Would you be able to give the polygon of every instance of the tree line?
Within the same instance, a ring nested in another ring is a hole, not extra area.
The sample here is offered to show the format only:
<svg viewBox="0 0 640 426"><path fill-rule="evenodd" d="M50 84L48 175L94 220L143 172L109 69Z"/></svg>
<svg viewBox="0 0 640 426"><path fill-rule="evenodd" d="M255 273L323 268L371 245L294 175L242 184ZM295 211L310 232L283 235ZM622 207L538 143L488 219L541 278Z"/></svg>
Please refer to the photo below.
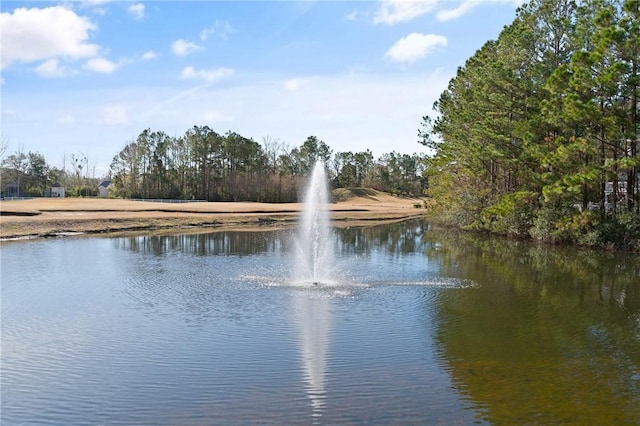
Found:
<svg viewBox="0 0 640 426"><path fill-rule="evenodd" d="M108 175L102 178L111 180L110 196L122 198L143 198L192 199L219 201L296 202L307 177L316 161L321 159L324 163L333 188L366 187L398 195L421 196L426 184L423 155L413 154L387 153L375 159L371 151L355 152L334 152L328 144L314 136L309 136L300 146L292 147L278 139L265 137L261 143L231 131L221 134L206 126L194 126L180 136L170 136L162 131L143 130L136 139L128 142L112 159ZM73 196L97 196L97 185L101 180L92 175L90 164L85 154L72 154L62 169L49 166L43 155L20 148L1 162L0 175L3 191L8 183L19 184L21 195L42 196L50 185L59 183L67 187L67 194Z"/></svg>
<svg viewBox="0 0 640 426"><path fill-rule="evenodd" d="M420 142L433 150L426 167L430 182L428 193L431 213L445 223L468 228L553 241L568 241L591 245L615 244L640 249L640 192L638 147L640 136L640 2L636 0L534 0L519 8L514 21L503 29L496 40L488 41L461 67L434 105L434 117L424 116L419 133Z"/></svg>
<svg viewBox="0 0 640 426"><path fill-rule="evenodd" d="M262 144L231 131L221 134L206 126L193 126L181 136L173 137L162 131L144 130L135 140L130 142L114 157L110 167L114 196L126 198L163 198L200 199L211 201L293 202L298 200L301 188L316 161L320 160L324 162L333 187L357 187L364 186L401 195L420 196L425 186L422 157L417 154L388 153L375 160L371 151L334 153L328 144L314 136L308 137L300 146L292 148L277 139L265 137Z"/></svg>
<svg viewBox="0 0 640 426"><path fill-rule="evenodd" d="M62 168L51 166L43 155L36 151L25 152L21 145L16 151L5 157L9 142L3 140L0 146L0 188L3 196L41 196L46 195L48 190L54 185L60 185L65 187L67 196L94 196L98 194L97 186L101 180L95 174L95 165L90 165L87 156L81 153L64 156ZM9 185L14 186L11 190Z"/></svg>

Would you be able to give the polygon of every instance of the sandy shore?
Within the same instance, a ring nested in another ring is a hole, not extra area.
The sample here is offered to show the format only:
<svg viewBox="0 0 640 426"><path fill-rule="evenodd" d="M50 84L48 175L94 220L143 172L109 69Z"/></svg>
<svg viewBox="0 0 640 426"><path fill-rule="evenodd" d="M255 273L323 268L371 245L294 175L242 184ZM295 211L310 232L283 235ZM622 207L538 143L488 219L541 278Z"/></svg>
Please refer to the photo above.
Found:
<svg viewBox="0 0 640 426"><path fill-rule="evenodd" d="M55 236L82 233L105 233L214 227L228 227L289 226L295 223L303 206L298 203L273 204L269 203L221 202L170 203L88 198L39 198L27 200L0 201L0 239ZM351 226L380 221L402 220L423 215L424 210L415 206L422 203L420 199L400 198L381 193L373 193L363 197L355 197L348 200L330 204L331 216L337 226Z"/></svg>

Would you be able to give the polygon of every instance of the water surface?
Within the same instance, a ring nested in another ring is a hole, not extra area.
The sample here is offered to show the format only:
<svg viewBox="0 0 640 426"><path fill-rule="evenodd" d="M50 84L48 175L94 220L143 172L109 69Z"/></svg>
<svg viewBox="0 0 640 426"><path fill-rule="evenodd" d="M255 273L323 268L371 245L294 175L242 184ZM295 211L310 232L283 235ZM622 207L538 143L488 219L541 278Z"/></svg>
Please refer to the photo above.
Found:
<svg viewBox="0 0 640 426"><path fill-rule="evenodd" d="M2 362L1 415L3 424L465 424L640 423L640 263L637 256L553 248L433 231L420 221L335 231L335 284L320 286L298 286L291 277L291 231L240 232L112 238L74 238L5 243L1 247L2 309Z"/></svg>

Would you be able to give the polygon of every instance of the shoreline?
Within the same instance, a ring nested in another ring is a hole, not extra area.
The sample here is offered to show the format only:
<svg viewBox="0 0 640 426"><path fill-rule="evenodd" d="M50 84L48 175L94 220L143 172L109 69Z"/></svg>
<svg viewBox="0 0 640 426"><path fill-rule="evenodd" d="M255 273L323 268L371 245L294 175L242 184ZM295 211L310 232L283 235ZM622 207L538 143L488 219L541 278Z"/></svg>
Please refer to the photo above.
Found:
<svg viewBox="0 0 640 426"><path fill-rule="evenodd" d="M302 203L293 203L215 202L181 203L145 202L114 199L82 198L37 198L39 199L0 201L0 241L5 241L81 235L112 235L126 233L185 231L206 231L237 229L249 230L275 229L295 226L303 207ZM425 211L415 206L422 201L418 199L393 197L387 194L378 193L373 196L355 198L330 204L329 208L334 227L362 226L422 217Z"/></svg>

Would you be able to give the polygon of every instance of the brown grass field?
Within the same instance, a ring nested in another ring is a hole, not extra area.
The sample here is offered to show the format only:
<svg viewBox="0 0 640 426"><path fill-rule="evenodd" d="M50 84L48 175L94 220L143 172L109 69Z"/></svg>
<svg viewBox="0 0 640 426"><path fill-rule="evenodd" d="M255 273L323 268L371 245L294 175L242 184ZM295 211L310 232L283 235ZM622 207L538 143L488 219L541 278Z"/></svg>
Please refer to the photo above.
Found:
<svg viewBox="0 0 640 426"><path fill-rule="evenodd" d="M83 233L93 234L123 232L186 229L206 229L216 227L247 229L257 227L282 227L294 225L302 208L301 203L284 203L280 204L241 202L204 202L182 203L149 202L114 199L86 198L38 198L27 200L10 200L0 201L0 240L30 237L44 237ZM359 226L376 222L403 220L423 215L424 210L416 207L422 205L421 199L395 197L384 193L369 191L339 197L344 200L329 204L335 226Z"/></svg>

